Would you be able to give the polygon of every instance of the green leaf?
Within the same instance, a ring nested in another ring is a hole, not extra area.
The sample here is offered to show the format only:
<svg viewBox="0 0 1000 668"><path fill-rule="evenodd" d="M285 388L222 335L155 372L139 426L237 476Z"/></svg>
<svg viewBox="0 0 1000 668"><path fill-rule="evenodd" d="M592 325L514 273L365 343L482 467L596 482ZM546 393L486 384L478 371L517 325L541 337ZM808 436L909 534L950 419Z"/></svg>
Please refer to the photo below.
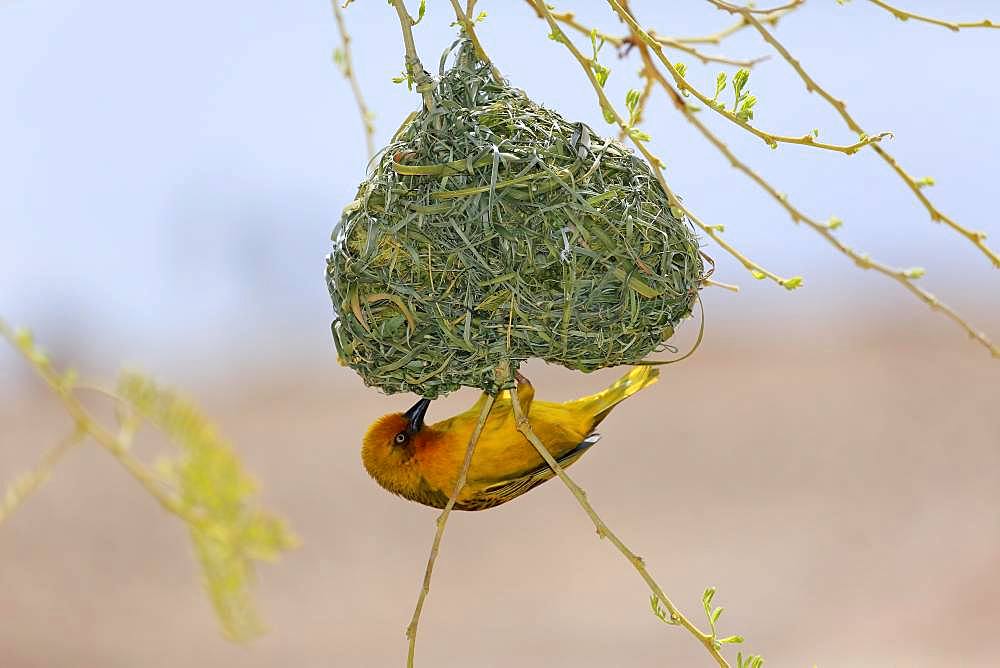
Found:
<svg viewBox="0 0 1000 668"><path fill-rule="evenodd" d="M747 95L743 100L736 113L736 116L745 122L753 119L754 114L753 109L757 101L756 97L752 95Z"/></svg>
<svg viewBox="0 0 1000 668"><path fill-rule="evenodd" d="M610 68L606 67L595 61L592 61L591 65L599 85L603 88L610 75Z"/></svg>
<svg viewBox="0 0 1000 668"><path fill-rule="evenodd" d="M627 108L631 111L637 110L641 95L640 91L633 89L629 89L626 94L625 103Z"/></svg>
<svg viewBox="0 0 1000 668"><path fill-rule="evenodd" d="M788 290L793 290L799 288L803 283L803 279L801 276L797 276L785 280L781 285Z"/></svg>
<svg viewBox="0 0 1000 668"><path fill-rule="evenodd" d="M426 0L421 0L418 10L418 16L416 20L413 24L414 26L420 23L424 17L426 10Z"/></svg>
<svg viewBox="0 0 1000 668"><path fill-rule="evenodd" d="M716 84L716 88L715 93L712 99L714 101L716 101L721 93L726 87L727 81L726 72L721 72L717 75Z"/></svg>
<svg viewBox="0 0 1000 668"><path fill-rule="evenodd" d="M719 607L713 610L710 616L711 621L713 625L717 622L722 613L725 608Z"/></svg>
<svg viewBox="0 0 1000 668"><path fill-rule="evenodd" d="M649 141L652 137L647 133L637 128L631 128L629 131L629 136L633 139L637 141Z"/></svg>
<svg viewBox="0 0 1000 668"><path fill-rule="evenodd" d="M741 98L743 90L748 82L750 75L749 69L741 68L733 75L733 88L737 98Z"/></svg>

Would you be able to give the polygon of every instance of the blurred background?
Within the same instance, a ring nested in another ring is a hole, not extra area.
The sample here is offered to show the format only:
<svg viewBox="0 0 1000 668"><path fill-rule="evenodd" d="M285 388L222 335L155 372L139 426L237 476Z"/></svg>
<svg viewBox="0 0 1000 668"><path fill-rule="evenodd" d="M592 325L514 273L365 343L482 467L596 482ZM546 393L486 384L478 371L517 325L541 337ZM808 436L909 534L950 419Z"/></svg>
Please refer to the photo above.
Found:
<svg viewBox="0 0 1000 668"><path fill-rule="evenodd" d="M379 414L409 407L413 397L377 395L337 362L328 327L332 312L323 278L330 231L365 172L364 138L354 101L330 54L339 41L329 4L228 1L166 3L0 2L0 313L11 324L30 326L57 360L109 379L120 365L139 367L190 393L219 424L260 480L266 502L286 516L305 542L298 551L260 573L260 601L271 631L245 648L222 640L180 524L168 517L103 453L88 447L73 452L48 485L0 528L0 667L97 666L382 666L403 664L408 623L433 530L434 511L385 495L364 473L357 453L364 428ZM742 286L739 294L705 289L706 339L695 358L665 370L661 383L619 407L603 428L604 441L572 470L606 520L647 562L673 600L699 620L700 592L715 584L724 634L739 633L774 666L996 666L989 642L1000 619L1000 364L893 282L859 269L789 218L704 142L657 91L646 120L673 187L707 223L725 224L727 240L779 275L804 275L806 286L792 293L753 279L716 247L717 279ZM421 627L417 659L422 666L708 665L695 642L651 616L643 583L593 529L565 490L552 483L496 511L453 516ZM1000 135L995 131L1000 34L903 23L861 0L846 6L816 0L782 21L777 34L821 84L846 102L868 132L894 131L889 148L914 175L935 177L932 199L955 220L1000 240L995 205ZM1000 277L976 249L930 219L900 180L869 150L850 157L786 145L774 151L715 118L705 118L737 152L809 214L842 217L844 241L893 265L926 267L925 287L1000 339ZM525 3L481 0L483 44L507 77L534 99L609 133L580 70ZM389 80L403 69L398 24L386 2L363 0L346 9L356 66L382 145L419 99ZM0 484L26 469L69 428L68 421L13 351L0 349ZM757 65L750 80L760 128L847 144L856 140L779 58ZM733 21L706 6L634 1L640 21L669 36L713 33ZM579 378L561 369L528 364L541 397L562 400L606 385L614 370ZM415 38L429 70L455 36L449 2L430 2ZM1000 19L995 2L906 0L906 9L965 20ZM638 57L619 59L606 47L613 101L637 86ZM564 3L583 21L616 34L625 31L602 3ZM712 52L748 59L769 51L749 29ZM710 90L718 68L681 57L694 84ZM433 404L431 418L444 417L475 399L470 389ZM679 335L681 348L697 333L693 321Z"/></svg>

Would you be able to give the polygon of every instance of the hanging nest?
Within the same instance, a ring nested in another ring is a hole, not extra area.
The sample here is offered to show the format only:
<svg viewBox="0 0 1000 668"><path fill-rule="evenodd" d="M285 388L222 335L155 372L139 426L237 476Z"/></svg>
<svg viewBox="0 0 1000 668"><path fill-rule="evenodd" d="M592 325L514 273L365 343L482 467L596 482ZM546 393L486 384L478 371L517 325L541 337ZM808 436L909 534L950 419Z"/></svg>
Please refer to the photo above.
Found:
<svg viewBox="0 0 1000 668"><path fill-rule="evenodd" d="M679 322L690 315L704 271L697 239L688 225L676 216L649 166L624 146L531 101L524 92L494 80L467 40L463 41L455 62L434 87L435 108L414 113L377 157L333 233L334 251L328 255L326 278L336 314L333 335L341 361L357 371L367 384L389 393L413 392L431 399L465 385L496 392L505 374L498 381L497 368L512 370L524 359L537 358L583 372L635 362L664 347Z"/></svg>

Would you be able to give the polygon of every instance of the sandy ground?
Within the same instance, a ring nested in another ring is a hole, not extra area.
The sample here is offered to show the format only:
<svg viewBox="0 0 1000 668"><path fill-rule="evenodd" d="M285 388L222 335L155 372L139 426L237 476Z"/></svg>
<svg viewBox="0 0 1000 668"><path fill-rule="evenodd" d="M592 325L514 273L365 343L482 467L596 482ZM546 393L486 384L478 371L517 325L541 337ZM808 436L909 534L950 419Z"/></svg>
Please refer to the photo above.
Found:
<svg viewBox="0 0 1000 668"><path fill-rule="evenodd" d="M701 589L717 585L723 633L741 633L774 666L996 666L1000 591L1000 365L957 337L931 342L884 332L833 334L797 343L711 340L693 361L666 369L661 383L622 405L601 428L605 439L571 470L609 523L648 563L668 594L697 620ZM386 495L367 478L357 456L362 429L378 414L407 407L411 399L361 392L355 379L326 358L323 364L244 374L193 389L262 481L267 504L285 514L304 540L302 548L260 571L259 600L271 631L248 646L229 645L220 635L180 525L161 511L105 454L86 446L71 455L48 485L0 529L0 668L232 666L359 667L403 665L404 636L432 535L434 511ZM422 666L706 666L711 664L692 639L652 617L643 584L609 544L600 542L564 487L551 483L497 510L453 515L421 629L417 663ZM67 422L48 398L27 391L0 412L0 479L11 479L64 431ZM577 379L562 371L536 365L528 367L541 397L566 398L609 382L614 372ZM471 391L434 404L431 418L441 417L473 400Z"/></svg>

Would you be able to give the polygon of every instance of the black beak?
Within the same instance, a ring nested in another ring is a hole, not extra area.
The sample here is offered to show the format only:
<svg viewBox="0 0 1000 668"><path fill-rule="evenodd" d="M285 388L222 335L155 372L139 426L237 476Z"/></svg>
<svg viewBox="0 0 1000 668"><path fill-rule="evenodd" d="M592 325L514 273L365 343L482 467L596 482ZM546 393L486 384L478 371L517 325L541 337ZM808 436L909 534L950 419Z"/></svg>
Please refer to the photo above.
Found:
<svg viewBox="0 0 1000 668"><path fill-rule="evenodd" d="M416 433L422 429L424 425L424 417L431 402L431 399L422 398L412 407L403 414L408 419L408 431L411 435Z"/></svg>

